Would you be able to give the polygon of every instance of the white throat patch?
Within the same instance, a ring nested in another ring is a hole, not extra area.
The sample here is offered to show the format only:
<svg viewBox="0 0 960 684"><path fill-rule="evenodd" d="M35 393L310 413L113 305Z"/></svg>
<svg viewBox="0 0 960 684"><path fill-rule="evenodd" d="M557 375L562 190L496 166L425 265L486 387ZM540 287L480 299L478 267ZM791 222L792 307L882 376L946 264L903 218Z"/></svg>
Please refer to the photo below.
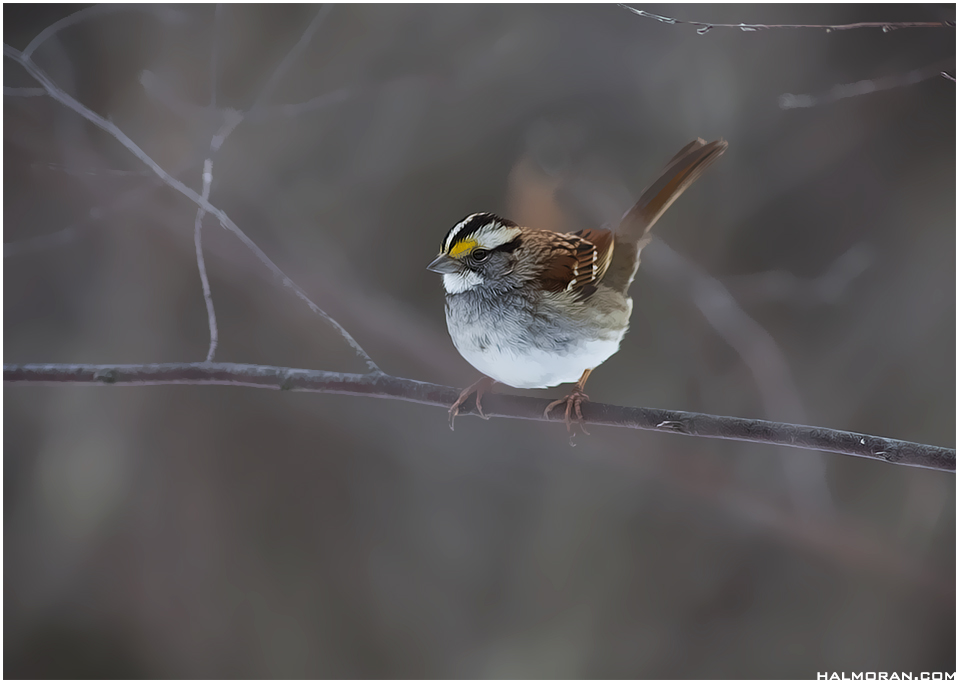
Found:
<svg viewBox="0 0 960 684"><path fill-rule="evenodd" d="M474 288L483 283L483 278L479 275L471 271L462 271L464 272L443 275L443 281L446 292L450 294L458 294Z"/></svg>

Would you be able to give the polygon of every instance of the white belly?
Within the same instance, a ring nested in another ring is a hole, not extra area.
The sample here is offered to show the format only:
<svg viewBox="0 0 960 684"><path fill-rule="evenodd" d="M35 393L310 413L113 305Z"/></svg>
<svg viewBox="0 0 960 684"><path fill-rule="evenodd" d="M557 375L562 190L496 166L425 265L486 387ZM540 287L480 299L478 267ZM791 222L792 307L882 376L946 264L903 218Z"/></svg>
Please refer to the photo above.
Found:
<svg viewBox="0 0 960 684"><path fill-rule="evenodd" d="M586 341L562 355L531 347L516 350L512 352L497 349L497 345L490 345L486 350L457 348L466 360L482 373L503 384L517 388L544 388L578 381L585 370L597 367L616 352L626 330L610 338Z"/></svg>

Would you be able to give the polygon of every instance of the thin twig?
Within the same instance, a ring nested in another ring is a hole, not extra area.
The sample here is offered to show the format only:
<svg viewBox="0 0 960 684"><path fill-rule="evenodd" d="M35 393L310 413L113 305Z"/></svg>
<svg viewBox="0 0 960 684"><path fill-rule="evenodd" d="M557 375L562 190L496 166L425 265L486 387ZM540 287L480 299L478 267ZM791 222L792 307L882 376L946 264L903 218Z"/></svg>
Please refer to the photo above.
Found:
<svg viewBox="0 0 960 684"><path fill-rule="evenodd" d="M196 256L208 318L210 341L206 361L211 362L214 358L218 342L218 332L215 311L206 270L202 246L202 223L205 213L204 207L199 207L196 215L194 231ZM256 110L273 86L286 71L305 48L322 21L332 9L332 4L320 9L299 40L290 51L272 75L251 110ZM208 201L213 177L213 157L228 137L243 120L243 115L237 111L228 109L225 113L225 121L220 130L212 137L210 145L210 156L205 161L202 182L202 199ZM218 5L215 15L214 39L211 52L211 100L210 109L215 111L216 105L217 36L219 23L222 17L222 5Z"/></svg>
<svg viewBox="0 0 960 684"><path fill-rule="evenodd" d="M208 326L210 339L206 359L207 363L213 361L218 343L218 330L215 310L205 264L202 242L202 223L206 212L202 207L198 207L195 220L194 235L196 257L208 319ZM222 15L222 4L218 4L215 11L214 18L213 38L211 48L211 98L210 109L216 111L218 28ZM205 159L202 176L202 192L201 197L205 200L209 200L213 176L212 154L219 145L214 146L219 137L223 140L233 129L232 125L225 135L222 130L213 136L211 143L211 156Z"/></svg>
<svg viewBox="0 0 960 684"><path fill-rule="evenodd" d="M322 23L334 8L329 4L320 9L299 39L271 75L250 109L245 112L228 109L221 113L230 126L212 148L215 153L233 129L243 121L262 122L282 117L292 117L306 112L317 111L344 101L354 92L354 88L342 88L322 94L304 102L271 106L264 104L278 82L305 48ZM199 110L216 112L216 74L212 75L213 91L209 107L202 108L182 102L172 95L152 72L144 69L139 79L148 95L160 101L180 116L187 118L198 114ZM217 52L216 48L222 5L219 5L215 15L214 46L210 69L216 70ZM37 89L42 94L46 94L45 90Z"/></svg>
<svg viewBox="0 0 960 684"><path fill-rule="evenodd" d="M270 77L253 104L247 112L240 112L231 108L224 111L225 123L221 129L211 142L211 152L217 152L228 137L241 122L248 118L255 119L262 117L261 112L268 97L278 82L307 46L317 30L333 9L333 4L327 4L320 9L306 28L300 38L287 54ZM338 94L339 90L332 93L319 96L301 105L291 105L297 107L308 107L316 101L316 106L324 106L332 96L335 101L342 99ZM215 94L211 101L211 108L215 108Z"/></svg>
<svg viewBox="0 0 960 684"><path fill-rule="evenodd" d="M197 263L201 281L202 289L208 317L208 324L210 339L206 360L208 362L213 361L218 343L218 332L216 316L206 269L201 239L202 223L205 213L204 209L200 206L197 210L194 229L194 237ZM208 158L205 162L203 174L203 199L208 200L212 181L212 159Z"/></svg>
<svg viewBox="0 0 960 684"><path fill-rule="evenodd" d="M112 136L157 174L165 183L219 219L222 225L236 235L247 248L266 266L314 312L333 326L361 358L371 370L381 372L373 360L342 326L312 301L302 289L297 285L220 209L168 173L116 126L80 103L60 88L31 60L18 51L4 43L4 55L17 61L41 84L54 99L71 109Z"/></svg>
<svg viewBox="0 0 960 684"><path fill-rule="evenodd" d="M684 24L699 27L696 32L703 35L714 28L736 28L746 32L753 32L770 29L820 29L828 32L867 28L878 28L886 32L906 28L955 28L955 22L947 20L935 22L860 22L848 24L831 25L813 24L747 24L743 23L735 24L712 23L682 20L664 16L637 9L624 4L617 5L639 16L654 19L663 23L672 24Z"/></svg>
<svg viewBox="0 0 960 684"><path fill-rule="evenodd" d="M4 364L4 381L12 383L109 385L114 386L181 385L227 385L282 390L369 396L402 400L446 408L457 399L459 391L454 388L378 373L359 374L230 363L167 363L134 365L52 364ZM858 456L885 462L955 472L956 450L851 432L774 422L659 409L622 407L589 402L583 405L584 423L668 432L677 434L788 446ZM489 393L484 395L483 405L485 416L559 422L563 417L543 418L546 399ZM461 415L477 414L469 401L461 410Z"/></svg>
<svg viewBox="0 0 960 684"><path fill-rule="evenodd" d="M889 76L871 80L863 80L850 84L837 84L830 91L816 95L797 95L786 93L780 96L779 105L781 109L807 108L830 103L843 99L901 87L909 86L943 75L944 61L936 64L913 70L905 74Z"/></svg>
<svg viewBox="0 0 960 684"><path fill-rule="evenodd" d="M145 11L157 15L162 21L169 22L185 21L187 17L185 12L168 6L158 5L153 5L146 3L136 3L127 5L115 4L96 5L82 9L49 25L34 38L23 51L24 58L30 59L34 51L38 48L48 39L61 30L91 17L123 11Z"/></svg>
<svg viewBox="0 0 960 684"><path fill-rule="evenodd" d="M248 113L253 114L264 104L282 77L307 46L314 34L333 9L334 5L328 3L321 8L307 27L299 40L280 63L263 88Z"/></svg>

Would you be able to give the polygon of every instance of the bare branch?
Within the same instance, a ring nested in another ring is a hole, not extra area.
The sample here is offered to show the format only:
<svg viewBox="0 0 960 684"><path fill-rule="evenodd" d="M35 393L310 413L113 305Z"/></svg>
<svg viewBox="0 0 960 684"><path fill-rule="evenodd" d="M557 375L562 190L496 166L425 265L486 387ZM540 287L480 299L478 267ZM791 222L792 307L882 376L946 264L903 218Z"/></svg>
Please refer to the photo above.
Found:
<svg viewBox="0 0 960 684"><path fill-rule="evenodd" d="M208 324L210 340L206 359L207 363L213 360L218 343L218 331L215 311L204 260L201 235L202 223L205 213L202 207L197 210L194 229L194 236L196 255L203 293L208 316ZM212 179L212 161L209 157L205 162L202 178L203 182L203 198L208 200Z"/></svg>
<svg viewBox="0 0 960 684"><path fill-rule="evenodd" d="M655 14L643 10L639 10L624 4L617 5L639 16L654 19L663 23L672 24L684 24L698 27L697 33L704 34L715 28L736 28L746 32L753 32L770 29L802 29L806 28L826 30L827 32L848 30L864 28L878 28L886 32L906 28L955 28L955 22L946 20L938 22L860 22L848 24L832 25L810 24L747 24L743 23L735 24L711 23L682 20Z"/></svg>
<svg viewBox="0 0 960 684"><path fill-rule="evenodd" d="M205 210L199 206L195 219L194 234L196 257L208 319L208 326L210 338L206 361L213 361L218 343L218 331L215 310L205 265L202 243L202 226ZM202 197L205 201L209 199L213 176L212 154L241 120L238 116L232 126L229 116L223 127L212 138L210 148L211 156L205 159L202 176ZM218 4L215 9L212 46L211 47L211 97L210 110L216 110L218 35L222 17L222 4Z"/></svg>
<svg viewBox="0 0 960 684"><path fill-rule="evenodd" d="M256 112L266 101L280 79L303 51L316 31L333 9L334 4L327 4L319 10L298 41L282 61L268 81L250 109L250 113Z"/></svg>
<svg viewBox="0 0 960 684"><path fill-rule="evenodd" d="M394 399L447 408L458 398L458 389L375 372L359 374L230 363L168 363L135 365L54 364L4 364L4 382L27 384L73 384L127 386L167 385L227 385L282 390L355 395ZM956 450L851 432L774 422L659 409L623 407L589 402L583 405L584 423L668 432L678 434L778 445L858 456L891 463L951 472L955 472ZM484 411L487 416L556 422L563 418L543 418L547 400L519 395L484 394ZM461 410L461 415L476 414L469 401Z"/></svg>
<svg viewBox="0 0 960 684"><path fill-rule="evenodd" d="M368 366L372 371L381 371L376 363L341 325L318 306L221 210L190 188L169 174L115 125L83 105L60 88L31 60L18 51L4 43L4 55L17 61L45 88L51 97L74 111L115 138L159 176L165 183L220 220L221 224L237 236L246 247L265 265L314 312L333 326Z"/></svg>
<svg viewBox="0 0 960 684"><path fill-rule="evenodd" d="M837 84L830 91L816 95L797 95L786 93L780 96L779 105L781 109L808 108L831 103L838 100L916 84L943 75L944 61L939 63L910 71L906 74L889 76L871 80L863 80L850 84Z"/></svg>
<svg viewBox="0 0 960 684"><path fill-rule="evenodd" d="M206 361L213 362L218 342L218 332L215 311L204 260L201 232L205 210L202 206L197 209L194 230L194 236L196 256L208 318L208 324L210 339ZM219 131L212 137L210 145L210 156L205 160L202 178L202 199L208 201L213 178L213 156L244 117L240 112L229 109L224 112L225 120ZM269 80L252 108L255 111L277 81L303 50L322 21L332 9L332 5L328 5L319 11L297 42L278 67ZM216 109L217 45L218 27L222 19L222 5L218 4L214 18L214 37L211 53L211 111Z"/></svg>
<svg viewBox="0 0 960 684"><path fill-rule="evenodd" d="M184 21L188 18L183 11L167 6L137 3L126 5L115 4L96 5L82 9L48 26L31 41L23 51L23 56L29 60L34 51L39 48L41 44L61 30L91 17L123 11L145 11L157 15L162 21L170 23Z"/></svg>
<svg viewBox="0 0 960 684"><path fill-rule="evenodd" d="M341 88L322 94L300 103L276 105L265 105L266 100L278 81L304 49L322 22L333 9L333 5L327 5L319 11L302 35L271 76L250 109L244 113L228 109L221 113L227 122L232 124L212 150L217 151L231 131L243 121L258 122L270 121L279 118L287 118L310 112L318 111L345 101L356 92L354 88ZM171 93L152 72L144 69L139 79L148 96L155 98L181 117L190 118L212 111L216 112L216 73L212 74L212 95L209 107L201 107L181 101ZM215 16L214 47L211 59L211 67L215 72L217 60L216 48L222 5L218 5ZM19 90L36 90L38 95L46 95L45 89L20 89Z"/></svg>

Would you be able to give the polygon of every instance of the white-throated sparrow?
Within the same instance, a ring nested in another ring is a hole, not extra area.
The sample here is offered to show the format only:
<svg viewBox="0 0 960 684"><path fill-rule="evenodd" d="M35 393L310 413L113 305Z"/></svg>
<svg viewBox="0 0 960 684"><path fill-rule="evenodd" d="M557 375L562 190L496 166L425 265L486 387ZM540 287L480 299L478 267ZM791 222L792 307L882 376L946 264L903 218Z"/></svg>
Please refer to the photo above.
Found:
<svg viewBox="0 0 960 684"><path fill-rule="evenodd" d="M648 240L647 233L665 211L728 147L723 139L708 143L699 138L682 149L624 217L616 230L588 229L568 234L523 227L490 213L471 214L452 228L441 243L440 253L426 268L442 274L446 295L446 316L449 333L460 354L485 376L463 391L449 410L451 429L460 406L475 391L477 409L482 417L481 397L496 381L517 388L543 388L576 381L570 394L546 407L545 416L555 407L566 403L565 422L571 431L571 412L582 425L581 403L588 398L583 389L590 372L616 352L628 327L633 304L627 292L639 265L639 253Z"/></svg>

